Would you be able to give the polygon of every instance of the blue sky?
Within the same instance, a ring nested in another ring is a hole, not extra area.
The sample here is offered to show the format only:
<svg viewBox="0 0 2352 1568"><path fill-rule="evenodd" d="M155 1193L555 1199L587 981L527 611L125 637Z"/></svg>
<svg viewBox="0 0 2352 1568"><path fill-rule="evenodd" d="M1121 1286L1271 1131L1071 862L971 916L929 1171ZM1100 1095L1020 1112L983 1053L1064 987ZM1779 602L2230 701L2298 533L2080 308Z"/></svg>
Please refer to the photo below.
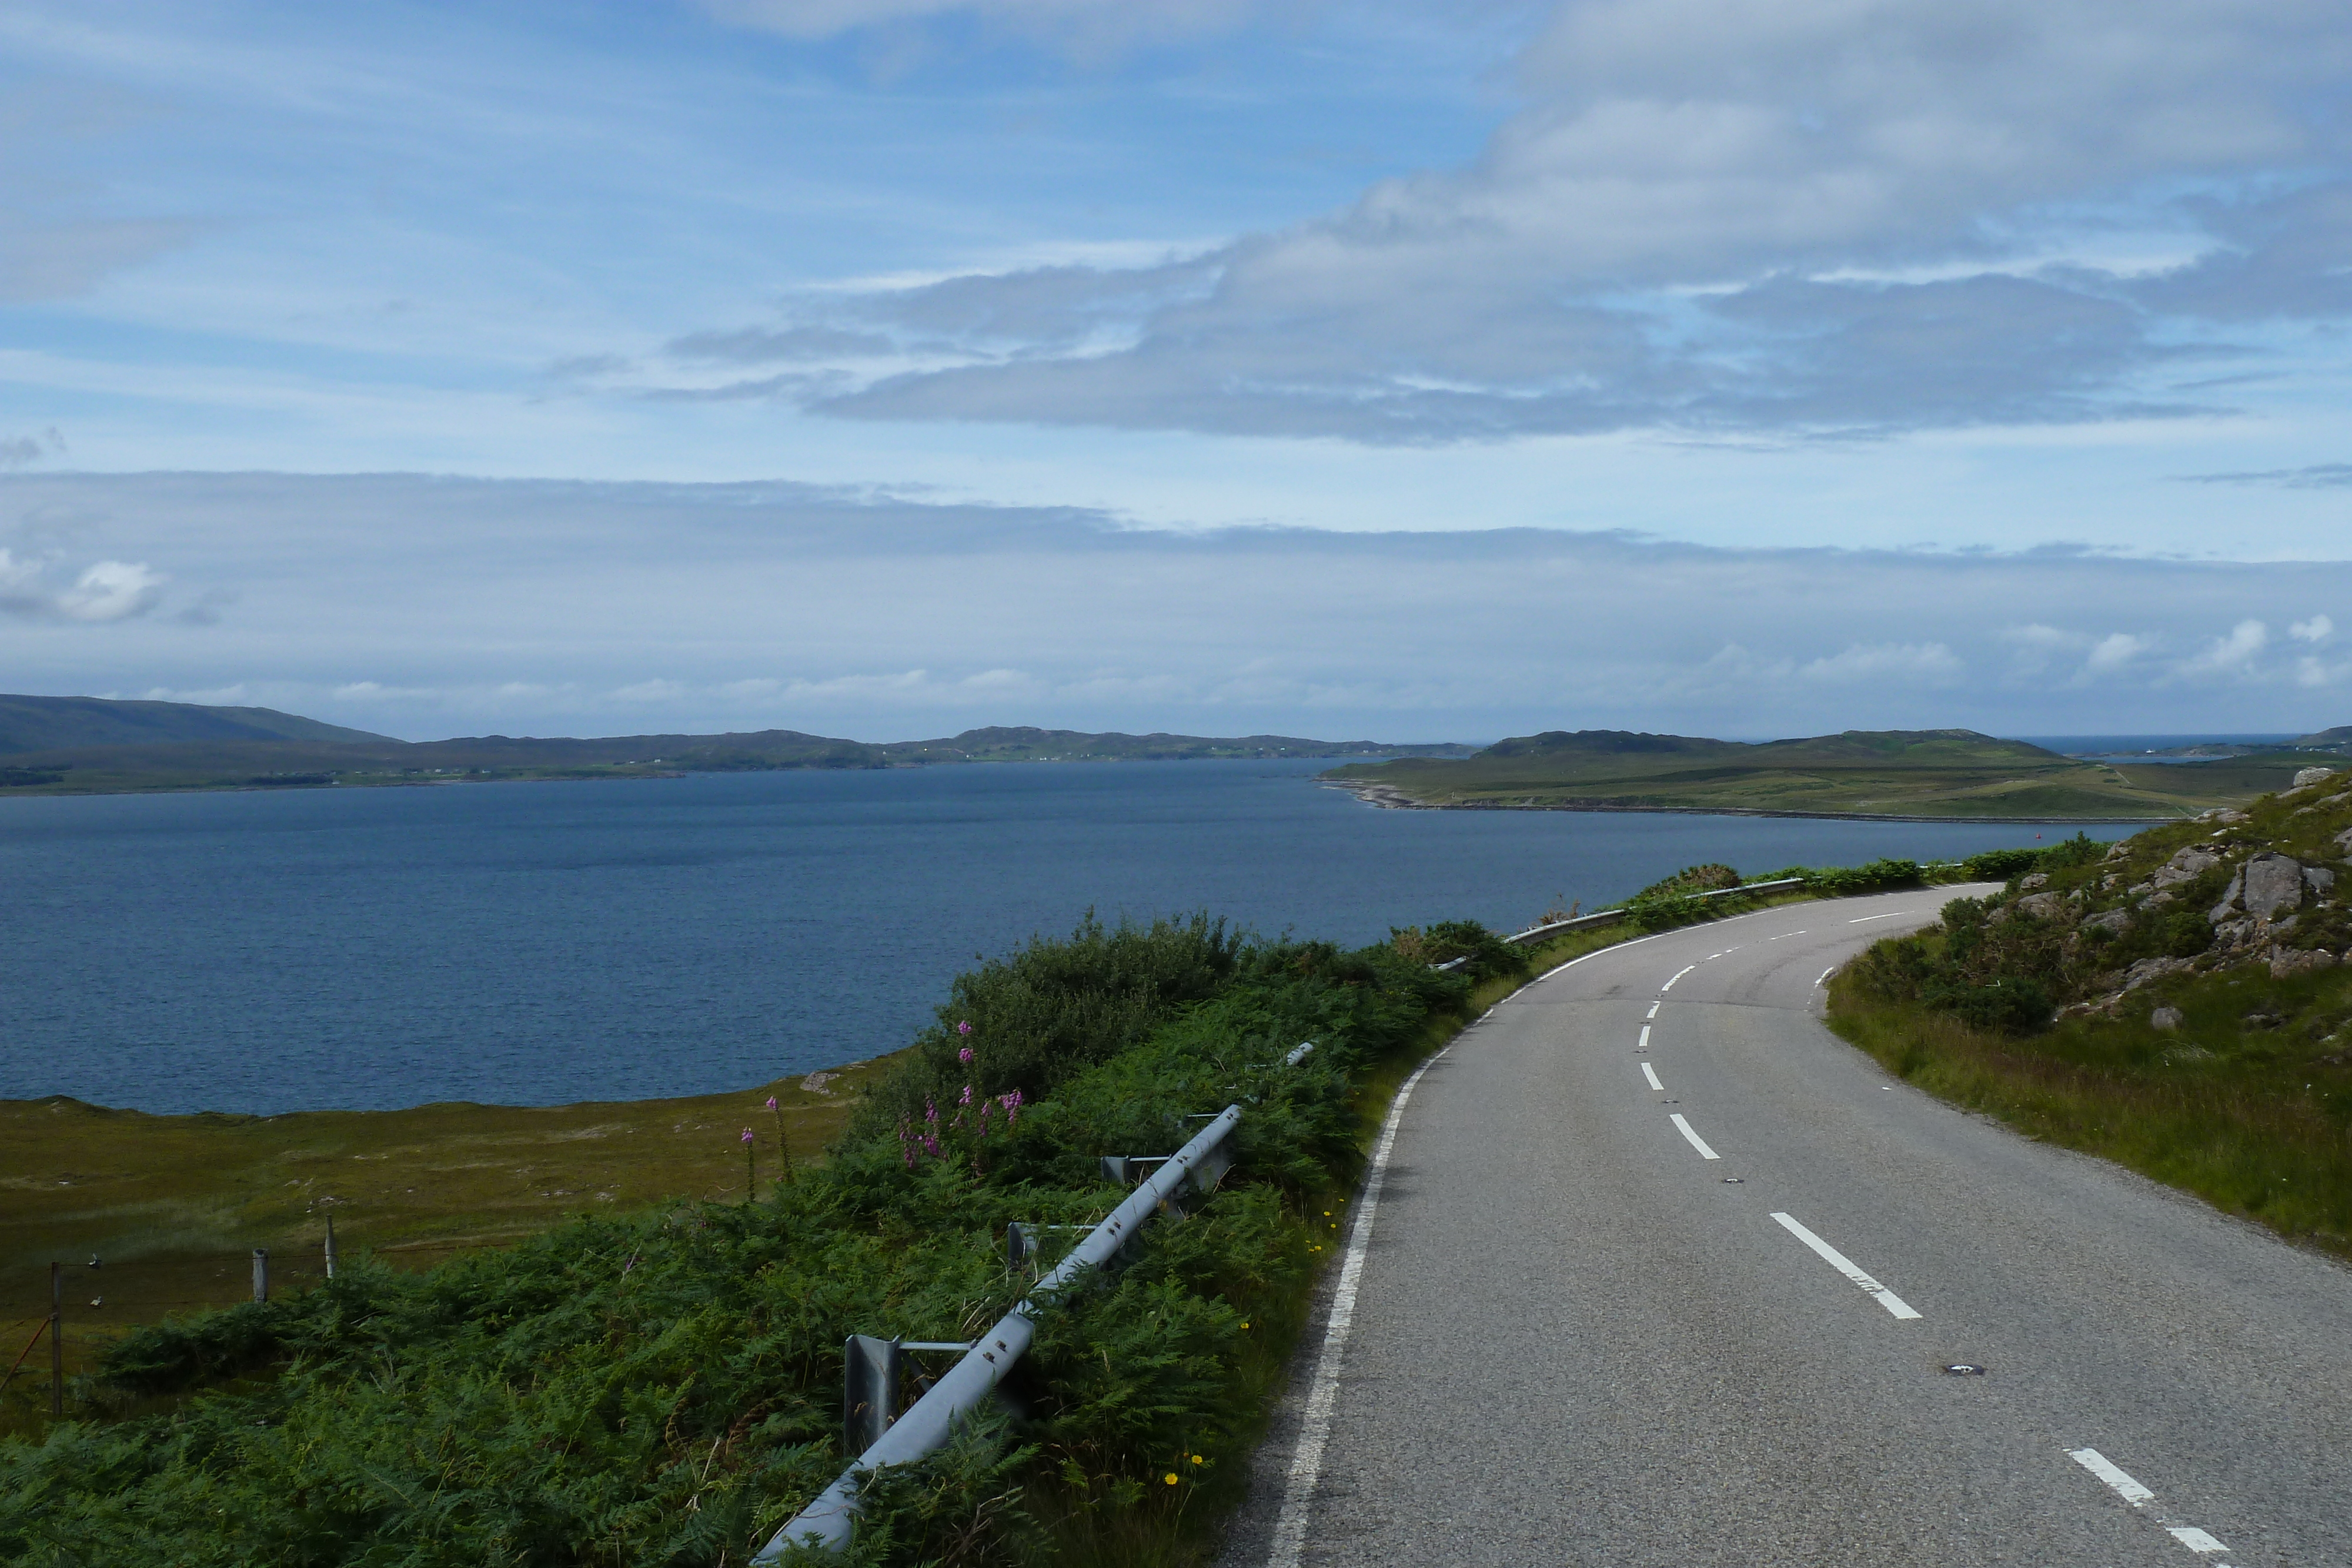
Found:
<svg viewBox="0 0 2352 1568"><path fill-rule="evenodd" d="M2330 4L1675 0L1273 5L1244 0L751 0L546 6L16 4L0 12L0 673L9 689L260 700L402 735L789 727L884 738L986 722L1469 737L1591 723L1756 736L1870 723L2051 731L2300 728L2352 720L2347 325L2352 325L2352 13Z"/></svg>

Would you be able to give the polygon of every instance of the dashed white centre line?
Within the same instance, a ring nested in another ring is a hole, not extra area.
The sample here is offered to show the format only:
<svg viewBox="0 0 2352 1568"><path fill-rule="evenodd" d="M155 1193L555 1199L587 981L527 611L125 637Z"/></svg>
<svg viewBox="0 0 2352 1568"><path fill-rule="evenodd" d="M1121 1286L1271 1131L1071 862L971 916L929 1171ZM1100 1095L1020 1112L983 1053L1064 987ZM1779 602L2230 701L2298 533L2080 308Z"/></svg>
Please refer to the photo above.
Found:
<svg viewBox="0 0 2352 1568"><path fill-rule="evenodd" d="M1720 1156L1696 1134L1681 1113L1670 1114L1670 1119L1682 1134L1705 1160L1717 1160Z"/></svg>
<svg viewBox="0 0 2352 1568"><path fill-rule="evenodd" d="M1898 1320L1916 1320L1923 1315L1788 1213L1775 1211L1771 1218L1877 1301Z"/></svg>
<svg viewBox="0 0 2352 1568"><path fill-rule="evenodd" d="M1678 980L1693 971L1697 967L1694 964L1686 967L1678 972L1661 987L1661 996L1670 990Z"/></svg>
<svg viewBox="0 0 2352 1568"><path fill-rule="evenodd" d="M1649 1012L1644 1016L1648 1019L1654 1019L1662 1004L1658 1001L1654 1000L1650 1007Z"/></svg>
<svg viewBox="0 0 2352 1568"><path fill-rule="evenodd" d="M1915 914L1916 912L1891 912L1889 913L1856 918L1848 921L1847 924L1857 924L1884 919L1902 917Z"/></svg>
<svg viewBox="0 0 2352 1568"><path fill-rule="evenodd" d="M2068 1451L2068 1456L2112 1489L2130 1506L2137 1508L2153 1500L2155 1493L2109 1460L2095 1448Z"/></svg>
<svg viewBox="0 0 2352 1568"><path fill-rule="evenodd" d="M1650 1088L1654 1091L1663 1091L1663 1084L1649 1061L1643 1061L1640 1065Z"/></svg>
<svg viewBox="0 0 2352 1568"><path fill-rule="evenodd" d="M2130 1507L2139 1510L2155 1500L2151 1490L2093 1448L2067 1450L2067 1455L2112 1490ZM2203 1556L2228 1552L2226 1545L2200 1527L2174 1524L2158 1511L2157 1521L2179 1543ZM2216 1568L2230 1568L2225 1563Z"/></svg>
<svg viewBox="0 0 2352 1568"><path fill-rule="evenodd" d="M1645 1023L1642 1029L1637 1046L1637 1051L1646 1051L1649 1047L1649 1043L1651 1033L1651 1026Z"/></svg>

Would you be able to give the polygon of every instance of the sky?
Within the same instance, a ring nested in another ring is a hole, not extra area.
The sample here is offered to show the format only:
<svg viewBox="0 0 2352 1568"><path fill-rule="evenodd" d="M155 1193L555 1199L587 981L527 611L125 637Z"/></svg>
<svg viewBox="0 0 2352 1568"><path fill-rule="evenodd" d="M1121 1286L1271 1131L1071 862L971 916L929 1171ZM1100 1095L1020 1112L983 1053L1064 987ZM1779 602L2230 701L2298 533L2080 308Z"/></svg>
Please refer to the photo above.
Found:
<svg viewBox="0 0 2352 1568"><path fill-rule="evenodd" d="M1755 737L1855 727L1972 727L2010 734L2304 731L2352 720L2352 8L2315 1L1843 0L724 0L351 5L0 3L0 687L268 705L406 737L787 728L889 740L992 724L1429 740L1603 727Z"/></svg>

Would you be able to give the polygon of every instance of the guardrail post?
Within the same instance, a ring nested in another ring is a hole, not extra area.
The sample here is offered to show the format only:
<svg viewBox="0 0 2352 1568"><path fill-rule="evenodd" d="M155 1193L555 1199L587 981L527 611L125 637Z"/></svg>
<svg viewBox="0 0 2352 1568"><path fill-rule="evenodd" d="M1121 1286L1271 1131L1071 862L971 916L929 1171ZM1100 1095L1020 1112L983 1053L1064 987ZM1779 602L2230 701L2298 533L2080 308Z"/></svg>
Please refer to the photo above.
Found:
<svg viewBox="0 0 2352 1568"><path fill-rule="evenodd" d="M326 1215L326 1226L323 1249L325 1277L331 1281L335 1277L337 1262L336 1242L332 1212L331 1208Z"/></svg>
<svg viewBox="0 0 2352 1568"><path fill-rule="evenodd" d="M268 1249L257 1247L252 1253L252 1300L257 1302L268 1302L269 1290Z"/></svg>
<svg viewBox="0 0 2352 1568"><path fill-rule="evenodd" d="M843 1423L845 1453L861 1454L873 1446L896 1420L901 1366L901 1342L852 1333L845 1344Z"/></svg>

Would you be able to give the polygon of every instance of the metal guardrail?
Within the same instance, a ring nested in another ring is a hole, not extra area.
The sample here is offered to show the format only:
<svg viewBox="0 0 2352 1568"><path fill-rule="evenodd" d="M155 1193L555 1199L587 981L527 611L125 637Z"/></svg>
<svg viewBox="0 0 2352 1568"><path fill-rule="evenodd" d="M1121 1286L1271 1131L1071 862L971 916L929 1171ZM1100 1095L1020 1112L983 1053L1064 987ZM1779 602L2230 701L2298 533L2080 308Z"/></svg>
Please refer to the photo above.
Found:
<svg viewBox="0 0 2352 1568"><path fill-rule="evenodd" d="M1502 937L1505 942L1516 945L1538 943L1561 935L1624 920L1629 912L1623 907L1576 916L1543 925ZM1686 895L1702 899L1779 891L1803 885L1803 878L1785 878ZM1450 970L1468 961L1467 956L1433 967L1442 971Z"/></svg>
<svg viewBox="0 0 2352 1568"><path fill-rule="evenodd" d="M1105 1264L1140 1230L1160 1206L1197 1179L1210 1186L1231 1163L1223 1145L1241 1119L1240 1106L1229 1105L1180 1151L1157 1167L1108 1218L1096 1227L1034 1291L981 1337L962 1358L856 1458L836 1480L775 1533L752 1562L773 1564L794 1544L838 1553L847 1546L856 1517L857 1483L861 1473L920 1458L946 1443L958 1422L982 1405L1034 1340L1035 1318L1055 1293L1074 1284L1086 1270Z"/></svg>

